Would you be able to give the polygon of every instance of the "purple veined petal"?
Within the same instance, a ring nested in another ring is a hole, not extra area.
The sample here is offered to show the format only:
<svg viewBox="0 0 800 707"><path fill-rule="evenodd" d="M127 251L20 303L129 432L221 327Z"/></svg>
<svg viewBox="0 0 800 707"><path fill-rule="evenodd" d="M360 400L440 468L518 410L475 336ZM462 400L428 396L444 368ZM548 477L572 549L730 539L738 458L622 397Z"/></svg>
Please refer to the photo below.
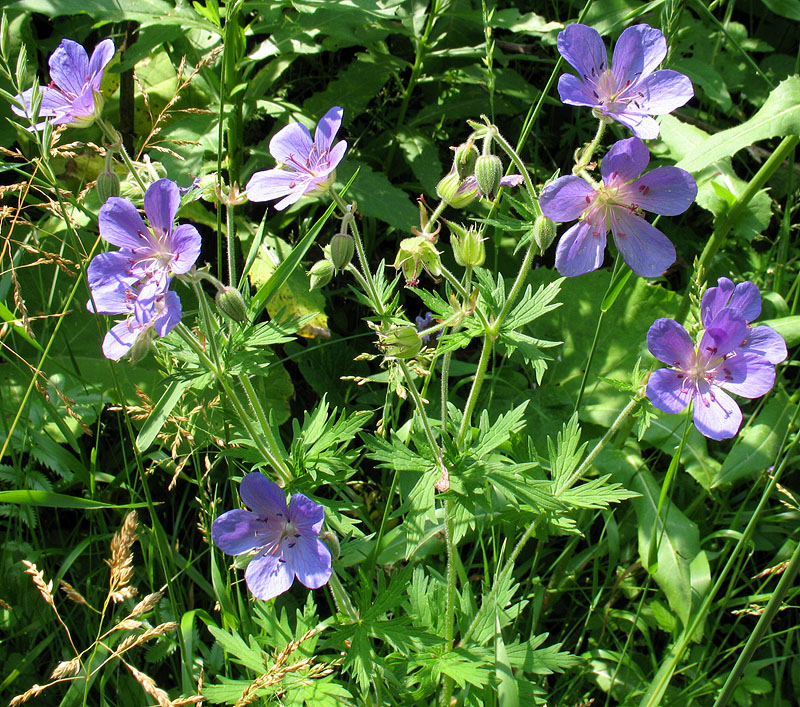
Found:
<svg viewBox="0 0 800 707"><path fill-rule="evenodd" d="M586 221L580 221L574 225L561 236L556 251L555 264L558 271L563 276L572 277L584 274L597 269L602 265L606 243L606 237L604 233L595 232L594 227Z"/></svg>
<svg viewBox="0 0 800 707"><path fill-rule="evenodd" d="M299 191L299 195L303 194L304 181L302 187L297 173L292 170L274 168L269 170L260 171L253 174L246 187L247 198L251 201L259 202L273 200Z"/></svg>
<svg viewBox="0 0 800 707"><path fill-rule="evenodd" d="M317 186L317 180L311 179L304 179L298 182L295 190L288 194L274 205L275 210L282 210L295 203L308 193L313 191Z"/></svg>
<svg viewBox="0 0 800 707"><path fill-rule="evenodd" d="M776 375L774 365L764 358L756 354L745 353L737 356L731 357L730 362L734 361L743 368L745 374L742 380L721 380L719 384L728 391L746 398L755 398L763 396L771 390L774 384Z"/></svg>
<svg viewBox="0 0 800 707"><path fill-rule="evenodd" d="M502 187L516 187L520 185L524 182L524 176L516 174L511 174L501 178L500 185Z"/></svg>
<svg viewBox="0 0 800 707"><path fill-rule="evenodd" d="M701 317L704 328L708 327L713 319L728 303L735 288L733 281L726 277L720 277L718 280L718 286L708 288L704 293L701 300Z"/></svg>
<svg viewBox="0 0 800 707"><path fill-rule="evenodd" d="M676 261L676 251L670 240L659 230L642 218L630 212L624 206L609 210L609 225L617 248L628 266L638 275L645 277L655 277L664 273Z"/></svg>
<svg viewBox="0 0 800 707"><path fill-rule="evenodd" d="M639 138L634 137L617 141L603 159L601 166L601 172L603 180L606 185L614 183L623 183L631 181L640 175L648 165L650 158L649 150Z"/></svg>
<svg viewBox="0 0 800 707"><path fill-rule="evenodd" d="M591 207L598 193L583 179L577 176L564 176L545 186L540 195L539 204L544 215L556 222L565 222L577 219Z"/></svg>
<svg viewBox="0 0 800 707"><path fill-rule="evenodd" d="M160 280L156 278L150 278L144 284L136 295L133 305L134 318L139 326L144 327L150 324L156 316L156 300L162 296L164 283Z"/></svg>
<svg viewBox="0 0 800 707"><path fill-rule="evenodd" d="M703 357L707 361L712 361L728 354L740 346L747 336L748 328L742 314L727 307L721 310L707 327L701 339L698 349L698 355Z"/></svg>
<svg viewBox="0 0 800 707"><path fill-rule="evenodd" d="M89 60L88 73L90 79L90 83L95 90L99 91L103 75L105 68L112 59L115 52L115 45L111 39L105 39L97 44Z"/></svg>
<svg viewBox="0 0 800 707"><path fill-rule="evenodd" d="M289 518L293 525L301 532L316 536L320 533L324 520L324 507L316 503L303 494L298 493L293 495L290 501L288 511Z"/></svg>
<svg viewBox="0 0 800 707"><path fill-rule="evenodd" d="M750 281L745 281L736 285L732 295L728 304L729 307L738 311L742 314L746 322L751 322L758 318L761 312L761 294L757 285Z"/></svg>
<svg viewBox="0 0 800 707"><path fill-rule="evenodd" d="M346 152L348 145L347 141L341 139L331 150L328 157L329 167L329 172L334 170L342 160Z"/></svg>
<svg viewBox="0 0 800 707"><path fill-rule="evenodd" d="M558 51L578 72L585 81L593 83L607 67L607 52L602 39L596 30L583 24L571 24L559 33L557 40Z"/></svg>
<svg viewBox="0 0 800 707"><path fill-rule="evenodd" d="M683 326L673 319L665 318L660 318L653 323L648 331L647 338L648 349L653 356L660 361L669 365L675 366L683 370L691 369L695 351L691 338Z"/></svg>
<svg viewBox="0 0 800 707"><path fill-rule="evenodd" d="M87 309L92 312L107 315L123 314L130 315L133 311L135 298L132 294L131 290L123 285L118 285L115 289L109 286L90 290L91 294L91 298L87 301Z"/></svg>
<svg viewBox="0 0 800 707"><path fill-rule="evenodd" d="M182 308L179 296L174 291L169 291L163 296L163 300L157 300L156 305L156 313L153 319L153 326L158 336L163 337L167 335L180 321L182 316Z"/></svg>
<svg viewBox="0 0 800 707"><path fill-rule="evenodd" d="M116 289L121 286L132 286L141 278L141 274L137 273L133 270L135 259L131 251L119 250L99 254L93 257L87 269L87 281L90 289Z"/></svg>
<svg viewBox="0 0 800 707"><path fill-rule="evenodd" d="M58 47L51 55L49 59L50 75L53 82L65 93L74 97L81 93L89 77L89 58L83 46L69 39L63 39Z"/></svg>
<svg viewBox="0 0 800 707"><path fill-rule="evenodd" d="M137 326L133 318L129 317L125 321L117 323L112 329L108 331L104 338L102 346L102 350L105 357L111 360L119 360L128 352L141 331L141 327Z"/></svg>
<svg viewBox="0 0 800 707"><path fill-rule="evenodd" d="M662 32L645 24L639 24L627 28L622 32L614 48L611 68L618 88L623 88L626 84L633 85L654 71L667 55L667 45L666 40Z"/></svg>
<svg viewBox="0 0 800 707"><path fill-rule="evenodd" d="M647 383L646 394L655 408L667 413L676 414L684 410L687 406L692 396L693 392L683 385L685 377L684 373L671 369L662 368L652 372Z"/></svg>
<svg viewBox="0 0 800 707"><path fill-rule="evenodd" d="M265 535L266 524L253 513L242 509L235 509L224 513L213 521L211 530L212 540L219 549L227 554L234 555L240 555L263 547L268 539Z"/></svg>
<svg viewBox="0 0 800 707"><path fill-rule="evenodd" d="M97 98L98 95L90 84L86 84L82 91L74 97L70 108L67 115L51 122L56 125L60 122L71 122L76 121L80 123L83 118L81 127L84 127L93 121L98 111Z"/></svg>
<svg viewBox="0 0 800 707"><path fill-rule="evenodd" d="M605 111L607 115L623 125L629 128L637 138L644 140L656 139L660 133L660 127L658 123L655 119L644 113L625 110L626 111L614 112Z"/></svg>
<svg viewBox="0 0 800 707"><path fill-rule="evenodd" d="M641 112L651 115L660 115L667 114L686 104L695 95L691 80L686 76L676 71L670 70L660 70L646 77L635 86L635 92L642 95L632 98Z"/></svg>
<svg viewBox="0 0 800 707"><path fill-rule="evenodd" d="M259 472L251 472L243 477L239 490L243 503L261 518L275 517L284 522L287 518L287 511L285 495L279 486L265 477Z"/></svg>
<svg viewBox="0 0 800 707"><path fill-rule="evenodd" d="M110 197L101 208L98 217L100 235L108 242L119 247L137 251L146 248L149 252L153 248L152 235L135 206L129 200L119 197Z"/></svg>
<svg viewBox="0 0 800 707"><path fill-rule="evenodd" d="M289 569L288 564L282 557L265 552L259 554L250 561L245 571L245 579L249 590L257 598L263 600L270 600L287 591L292 585L294 581L294 573Z"/></svg>
<svg viewBox="0 0 800 707"><path fill-rule="evenodd" d="M180 203L180 195L177 185L169 179L163 178L153 183L147 188L144 198L144 210L150 224L157 238L162 234L167 235L171 233Z"/></svg>
<svg viewBox="0 0 800 707"><path fill-rule="evenodd" d="M70 111L72 104L71 100L65 96L62 92L54 88L44 86L40 86L39 89L42 96L39 113L39 118L51 117L63 114ZM31 111L31 101L32 89L28 89L17 96L18 100L26 106L24 111L17 106L12 104L11 108L14 113L22 117L32 118ZM44 122L39 125L43 126Z"/></svg>
<svg viewBox="0 0 800 707"><path fill-rule="evenodd" d="M773 365L781 362L786 359L788 354L786 344L783 338L779 333L767 326L761 325L749 328L746 338L739 350L743 353L760 356Z"/></svg>
<svg viewBox="0 0 800 707"><path fill-rule="evenodd" d="M310 154L313 147L313 142L309 131L302 123L295 122L284 127L275 134L270 141L269 148L270 154L281 164L291 165L297 162L304 164Z"/></svg>
<svg viewBox="0 0 800 707"><path fill-rule="evenodd" d="M625 187L626 194L630 194L630 202L647 211L663 215L673 216L685 212L693 202L697 194L697 184L690 173L682 169L672 166L663 166L650 171Z"/></svg>
<svg viewBox="0 0 800 707"><path fill-rule="evenodd" d="M562 102L569 105L595 107L599 105L599 100L597 96L592 93L592 88L575 76L571 74L563 74L559 77L558 86L559 96Z"/></svg>
<svg viewBox="0 0 800 707"><path fill-rule="evenodd" d="M320 153L330 152L333 141L341 125L343 117L343 109L338 106L334 106L320 119L315 130L314 143Z"/></svg>
<svg viewBox="0 0 800 707"><path fill-rule="evenodd" d="M310 536L301 534L294 541L293 547L287 549L285 553L288 567L291 573L296 576L301 583L308 588L313 589L319 588L328 582L332 573L332 560L330 551L325 544L314 535Z"/></svg>
<svg viewBox="0 0 800 707"><path fill-rule="evenodd" d="M735 401L719 387L710 388L706 382L702 380L700 393L694 395L693 417L696 428L705 436L718 441L734 437L740 428L742 420L741 410Z"/></svg>
<svg viewBox="0 0 800 707"><path fill-rule="evenodd" d="M169 239L169 249L175 255L170 266L173 273L178 274L182 274L188 272L196 262L200 254L202 238L196 228L189 224L181 224L172 233Z"/></svg>

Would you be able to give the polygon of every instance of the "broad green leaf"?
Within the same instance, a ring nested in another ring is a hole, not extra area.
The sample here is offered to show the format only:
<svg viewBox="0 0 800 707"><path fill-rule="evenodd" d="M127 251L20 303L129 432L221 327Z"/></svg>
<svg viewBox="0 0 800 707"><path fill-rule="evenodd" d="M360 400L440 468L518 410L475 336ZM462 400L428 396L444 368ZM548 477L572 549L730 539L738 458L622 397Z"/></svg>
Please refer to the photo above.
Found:
<svg viewBox="0 0 800 707"><path fill-rule="evenodd" d="M678 162L677 166L694 173L759 141L778 136L783 136L800 133L800 76L795 75L783 81L772 91L764 104L752 118L737 126L712 135L687 157Z"/></svg>
<svg viewBox="0 0 800 707"><path fill-rule="evenodd" d="M769 326L780 334L785 340L787 347L792 347L800 343L800 315L793 315L776 319L760 321L756 324Z"/></svg>
<svg viewBox="0 0 800 707"><path fill-rule="evenodd" d="M358 211L367 216L376 218L406 233L419 219L419 212L405 192L392 184L388 177L381 172L374 171L368 165L352 160L345 160L337 171L339 178L346 181L358 168L358 176L347 197L357 202ZM386 260L392 261L395 255L391 254Z"/></svg>
<svg viewBox="0 0 800 707"><path fill-rule="evenodd" d="M800 22L800 0L762 0L764 4L774 13L788 19Z"/></svg>
<svg viewBox="0 0 800 707"><path fill-rule="evenodd" d="M122 509L146 507L148 503L111 504L48 491L36 490L9 490L0 492L0 503L7 503L43 507L79 509L84 510L109 509Z"/></svg>
<svg viewBox="0 0 800 707"><path fill-rule="evenodd" d="M437 184L444 175L445 171L439 158L437 146L432 139L421 131L410 128L405 128L397 133L396 138L404 157L422 186L429 195L435 194Z"/></svg>
<svg viewBox="0 0 800 707"><path fill-rule="evenodd" d="M731 484L744 477L752 477L765 472L775 462L778 451L794 412L795 405L791 403L786 393L781 389L774 392L771 398L752 423L737 438L736 444L728 455L720 470L711 483L711 488Z"/></svg>

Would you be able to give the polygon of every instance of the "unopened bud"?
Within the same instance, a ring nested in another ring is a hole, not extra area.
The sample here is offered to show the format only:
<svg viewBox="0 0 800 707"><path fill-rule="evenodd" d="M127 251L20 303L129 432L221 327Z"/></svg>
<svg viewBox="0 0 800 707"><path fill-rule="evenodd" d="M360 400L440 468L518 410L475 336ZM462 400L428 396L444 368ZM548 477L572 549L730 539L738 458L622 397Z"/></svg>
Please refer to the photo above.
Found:
<svg viewBox="0 0 800 707"><path fill-rule="evenodd" d="M539 215L534 222L533 234L533 238L540 249L541 254L544 254L552 243L556 236L556 227L554 222L550 219L543 215Z"/></svg>
<svg viewBox="0 0 800 707"><path fill-rule="evenodd" d="M475 176L480 192L489 199L493 200L499 188L503 173L503 167L500 158L495 155L482 155L477 158L475 169Z"/></svg>
<svg viewBox="0 0 800 707"><path fill-rule="evenodd" d="M410 324L393 327L386 333L380 334L380 347L384 352L387 357L403 359L412 358L418 354L421 348L422 342L415 326Z"/></svg>
<svg viewBox="0 0 800 707"><path fill-rule="evenodd" d="M313 265L309 271L310 285L310 291L323 288L330 282L334 274L334 266L329 260L320 260Z"/></svg>
<svg viewBox="0 0 800 707"><path fill-rule="evenodd" d="M455 151L454 166L459 178L463 180L473 175L479 154L478 149L472 141L469 141L460 145Z"/></svg>
<svg viewBox="0 0 800 707"><path fill-rule="evenodd" d="M436 188L437 194L445 203L454 208L463 208L473 201L477 195L477 188L460 193L459 190L463 181L459 176L457 172L450 172L438 183Z"/></svg>
<svg viewBox="0 0 800 707"><path fill-rule="evenodd" d="M485 261L485 249L484 240L476 229L472 227L466 230L462 229L454 230L451 224L451 243L455 260L460 265L464 267L480 267Z"/></svg>
<svg viewBox="0 0 800 707"><path fill-rule="evenodd" d="M320 533L319 537L325 544L331 552L333 559L338 559L340 556L340 543L335 533L326 530Z"/></svg>
<svg viewBox="0 0 800 707"><path fill-rule="evenodd" d="M338 233L331 238L330 247L330 258L334 268L337 272L342 270L350 264L354 254L355 245L352 236L346 233Z"/></svg>
<svg viewBox="0 0 800 707"><path fill-rule="evenodd" d="M129 360L132 365L136 365L147 357L153 347L153 340L157 336L153 326L151 325L146 327L142 330L134 341L129 351Z"/></svg>
<svg viewBox="0 0 800 707"><path fill-rule="evenodd" d="M110 197L118 197L120 194L120 178L112 171L107 170L99 174L96 181L96 190L102 206Z"/></svg>
<svg viewBox="0 0 800 707"><path fill-rule="evenodd" d="M219 310L235 321L241 323L247 322L248 318L247 307L241 294L236 288L229 286L225 286L217 294L215 299Z"/></svg>

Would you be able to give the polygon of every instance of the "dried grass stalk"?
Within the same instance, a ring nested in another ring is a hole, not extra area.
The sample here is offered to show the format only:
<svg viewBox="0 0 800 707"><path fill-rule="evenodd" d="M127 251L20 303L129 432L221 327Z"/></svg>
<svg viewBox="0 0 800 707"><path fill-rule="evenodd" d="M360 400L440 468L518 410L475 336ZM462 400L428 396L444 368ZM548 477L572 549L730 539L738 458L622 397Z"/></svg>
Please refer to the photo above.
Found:
<svg viewBox="0 0 800 707"><path fill-rule="evenodd" d="M109 596L115 602L119 602L134 595L135 589L128 586L133 576L133 559L132 546L137 538L138 517L135 511L131 511L126 516L119 532L114 535L111 542L111 559L106 561L111 569L109 584Z"/></svg>
<svg viewBox="0 0 800 707"><path fill-rule="evenodd" d="M16 696L10 700L9 707L14 707L27 701L33 697L38 696L45 688L35 683L29 690L22 694Z"/></svg>
<svg viewBox="0 0 800 707"><path fill-rule="evenodd" d="M158 603L163 596L163 592L155 592L157 593L148 594L138 603L135 606L128 616L129 619L146 613L152 610Z"/></svg>
<svg viewBox="0 0 800 707"><path fill-rule="evenodd" d="M171 702L167 692L158 687L154 680L127 662L122 661L142 688L147 694L156 699L160 707L170 707Z"/></svg>
<svg viewBox="0 0 800 707"><path fill-rule="evenodd" d="M53 584L52 580L48 583L44 582L43 572L38 569L35 564L31 563L26 560L21 561L26 567L25 573L31 575L35 585L46 602L56 611L52 590Z"/></svg>
<svg viewBox="0 0 800 707"><path fill-rule="evenodd" d="M52 672L50 676L50 680L55 680L76 675L79 671L81 667L80 658L76 657L68 661L61 661Z"/></svg>
<svg viewBox="0 0 800 707"><path fill-rule="evenodd" d="M84 605L93 609L86 599L70 584L63 580L59 580L61 590L66 594L69 599L78 604Z"/></svg>

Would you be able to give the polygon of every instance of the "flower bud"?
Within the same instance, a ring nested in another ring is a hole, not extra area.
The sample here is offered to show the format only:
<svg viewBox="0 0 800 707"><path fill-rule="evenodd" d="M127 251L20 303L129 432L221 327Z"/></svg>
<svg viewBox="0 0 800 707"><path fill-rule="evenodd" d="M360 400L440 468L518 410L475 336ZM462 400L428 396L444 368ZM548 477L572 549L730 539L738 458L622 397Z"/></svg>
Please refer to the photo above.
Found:
<svg viewBox="0 0 800 707"><path fill-rule="evenodd" d="M219 310L228 316L236 322L243 323L248 321L247 307L241 294L236 288L229 286L224 286L217 294L215 299Z"/></svg>
<svg viewBox="0 0 800 707"><path fill-rule="evenodd" d="M460 179L464 179L473 175L475 167L479 154L478 149L471 140L460 145L455 152L454 167Z"/></svg>
<svg viewBox="0 0 800 707"><path fill-rule="evenodd" d="M109 197L118 197L120 194L120 178L112 171L106 170L98 175L96 182L96 190L102 205L106 202Z"/></svg>
<svg viewBox="0 0 800 707"><path fill-rule="evenodd" d="M334 266L329 260L320 260L313 265L309 271L310 283L310 291L323 288L330 282L334 274Z"/></svg>
<svg viewBox="0 0 800 707"><path fill-rule="evenodd" d="M537 217L534 223L533 234L533 238L540 250L543 255L552 243L556 236L556 227L554 222L550 219L542 214Z"/></svg>
<svg viewBox="0 0 800 707"><path fill-rule="evenodd" d="M333 558L337 560L340 556L340 543L335 533L326 530L320 533L319 537L329 549Z"/></svg>
<svg viewBox="0 0 800 707"><path fill-rule="evenodd" d="M463 181L456 172L450 172L438 183L436 188L437 194L445 203L454 208L463 208L473 201L477 195L477 190L470 190L463 193L459 193L459 188Z"/></svg>
<svg viewBox="0 0 800 707"><path fill-rule="evenodd" d="M503 173L503 167L500 158L495 155L482 155L476 160L475 171L475 176L480 192L489 199L493 200L499 188Z"/></svg>
<svg viewBox="0 0 800 707"><path fill-rule="evenodd" d="M392 327L388 332L379 334L380 339L379 345L387 357L398 358L402 359L413 358L421 349L422 343L416 328L414 325L410 324Z"/></svg>
<svg viewBox="0 0 800 707"><path fill-rule="evenodd" d="M464 267L480 267L485 261L485 252L484 239L480 237L477 229L471 227L465 231L462 229L458 229L461 233L453 230L451 225L451 243L455 260L460 265Z"/></svg>
<svg viewBox="0 0 800 707"><path fill-rule="evenodd" d="M421 270L425 269L432 277L438 277L441 273L440 253L430 241L421 236L415 236L401 241L396 259L394 263L394 268L401 268L408 285L417 285Z"/></svg>
<svg viewBox="0 0 800 707"><path fill-rule="evenodd" d="M330 247L330 258L334 268L337 272L342 270L348 266L353 257L355 247L353 237L346 233L338 233L331 238Z"/></svg>
<svg viewBox="0 0 800 707"><path fill-rule="evenodd" d="M156 337L156 333L153 326L151 325L146 327L142 330L134 341L129 351L129 360L132 365L136 365L147 357L153 347L153 341Z"/></svg>

